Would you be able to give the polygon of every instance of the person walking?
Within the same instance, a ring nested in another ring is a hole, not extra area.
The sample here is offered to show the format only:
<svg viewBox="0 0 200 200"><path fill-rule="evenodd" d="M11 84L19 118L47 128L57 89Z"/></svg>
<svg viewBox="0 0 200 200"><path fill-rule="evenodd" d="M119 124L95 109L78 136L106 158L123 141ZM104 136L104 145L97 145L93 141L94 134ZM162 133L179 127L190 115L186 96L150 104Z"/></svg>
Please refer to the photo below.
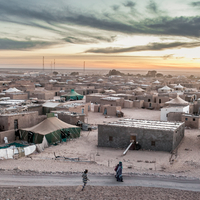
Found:
<svg viewBox="0 0 200 200"><path fill-rule="evenodd" d="M82 176L83 180L83 184L82 191L83 191L86 185L88 180L89 180L87 176L88 170L87 169L83 172Z"/></svg>
<svg viewBox="0 0 200 200"><path fill-rule="evenodd" d="M123 182L122 171L123 167L122 166L122 162L119 162L119 165L117 169L116 174L117 181Z"/></svg>

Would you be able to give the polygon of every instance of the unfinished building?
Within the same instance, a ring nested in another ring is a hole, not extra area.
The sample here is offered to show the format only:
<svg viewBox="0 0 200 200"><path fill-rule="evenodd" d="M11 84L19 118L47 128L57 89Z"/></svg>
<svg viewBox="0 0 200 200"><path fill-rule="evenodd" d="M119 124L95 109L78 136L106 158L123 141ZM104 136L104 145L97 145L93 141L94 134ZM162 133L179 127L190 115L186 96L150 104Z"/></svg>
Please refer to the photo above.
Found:
<svg viewBox="0 0 200 200"><path fill-rule="evenodd" d="M175 122L152 121L143 120L129 119L123 119L118 121L105 124L98 125L98 147L127 148L131 140L137 141L141 145L142 149L148 150L165 151L169 152L174 150L178 145L181 141L184 136L184 129L185 125L183 122L179 122L173 123Z"/></svg>

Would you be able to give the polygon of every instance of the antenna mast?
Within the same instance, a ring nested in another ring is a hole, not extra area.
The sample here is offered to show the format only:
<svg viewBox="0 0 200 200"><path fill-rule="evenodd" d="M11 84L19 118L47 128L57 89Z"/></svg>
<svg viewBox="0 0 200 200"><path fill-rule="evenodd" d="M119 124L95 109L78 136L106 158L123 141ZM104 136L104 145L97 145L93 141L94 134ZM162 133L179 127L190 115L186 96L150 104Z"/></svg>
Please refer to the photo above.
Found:
<svg viewBox="0 0 200 200"><path fill-rule="evenodd" d="M44 70L44 55L43 57L43 72Z"/></svg>

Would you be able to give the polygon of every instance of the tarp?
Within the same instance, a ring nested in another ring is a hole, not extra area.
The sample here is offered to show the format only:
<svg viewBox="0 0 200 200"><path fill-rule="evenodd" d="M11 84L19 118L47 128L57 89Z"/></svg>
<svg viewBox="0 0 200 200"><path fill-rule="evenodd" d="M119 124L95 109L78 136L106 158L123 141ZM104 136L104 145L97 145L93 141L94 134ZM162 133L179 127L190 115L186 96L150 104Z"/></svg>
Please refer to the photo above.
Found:
<svg viewBox="0 0 200 200"><path fill-rule="evenodd" d="M68 93L66 94L61 96L61 97L65 97L66 100L72 99L73 100L82 100L83 99L83 95L81 95L78 93L73 90L75 89L73 89Z"/></svg>
<svg viewBox="0 0 200 200"><path fill-rule="evenodd" d="M0 149L5 149L11 146L21 147L25 147L29 145L26 145L14 142L12 143L7 144L4 146L0 147Z"/></svg>
<svg viewBox="0 0 200 200"><path fill-rule="evenodd" d="M66 123L60 120L56 117L51 117L46 119L37 125L33 126L34 127L22 129L20 130L22 138L23 139L30 142L37 144L39 144L43 142L43 139L44 135L47 141L49 145L50 144L56 143L62 141L62 133L66 134L70 133L70 137L73 138L79 137L80 135L80 127L74 126Z"/></svg>
<svg viewBox="0 0 200 200"><path fill-rule="evenodd" d="M8 149L0 149L0 159L13 159L14 153L12 149L10 149L6 148Z"/></svg>
<svg viewBox="0 0 200 200"><path fill-rule="evenodd" d="M36 149L36 145L33 145L29 146L18 143L12 143L5 145L6 146L0 148L0 159L13 159L16 154L18 157L18 158L28 155L32 154Z"/></svg>

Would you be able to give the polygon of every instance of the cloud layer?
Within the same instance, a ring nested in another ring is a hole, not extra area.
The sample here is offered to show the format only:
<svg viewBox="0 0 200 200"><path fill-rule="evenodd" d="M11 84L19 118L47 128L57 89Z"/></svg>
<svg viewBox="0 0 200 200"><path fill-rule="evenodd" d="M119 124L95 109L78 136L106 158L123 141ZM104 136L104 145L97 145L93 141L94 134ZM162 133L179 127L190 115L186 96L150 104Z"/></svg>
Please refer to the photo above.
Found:
<svg viewBox="0 0 200 200"><path fill-rule="evenodd" d="M49 47L54 45L55 44L54 42L40 41L21 41L13 40L6 38L0 38L0 50L24 50L37 49L41 49Z"/></svg>
<svg viewBox="0 0 200 200"><path fill-rule="evenodd" d="M192 43L176 42L164 44L158 43L154 43L143 46L139 46L127 48L108 48L90 49L85 52L100 53L117 53L152 50L152 51L183 47L187 48L191 48L190 45L195 46L195 39L198 47L199 46L200 28L200 16L196 15L188 16L171 16L166 14L160 10L160 6L154 0L144 1L143 6L147 11L147 13L142 13L138 4L134 1L114 2L104 10L98 9L94 10L89 7L85 7L84 9L76 8L72 4L68 4L68 1L59 0L56 4L53 0L42 2L38 0L33 1L29 0L24 1L20 0L16 1L12 0L9 1L0 1L0 22L9 23L25 26L28 30L30 27L51 32L57 35L54 42L38 41L28 41L24 38L21 38L21 41L14 40L10 38L4 39L5 38L0 39L1 45L0 49L25 49L43 47L50 45L63 43L80 44L92 44L102 42L107 43L111 43L116 40L116 35L120 34L129 35L135 35L154 36L158 37L165 36L177 36L189 38L193 38L194 42ZM193 1L188 6L192 8L200 7L200 1Z"/></svg>
<svg viewBox="0 0 200 200"><path fill-rule="evenodd" d="M197 43L197 42L186 43L182 42L175 42L171 43L151 43L147 45L141 46L137 46L126 48L114 48L110 47L108 48L104 48L90 49L84 52L87 53L102 53L106 54L119 53L131 52L148 51L156 51L169 49L180 48L191 48L198 47L200 46L200 42Z"/></svg>

